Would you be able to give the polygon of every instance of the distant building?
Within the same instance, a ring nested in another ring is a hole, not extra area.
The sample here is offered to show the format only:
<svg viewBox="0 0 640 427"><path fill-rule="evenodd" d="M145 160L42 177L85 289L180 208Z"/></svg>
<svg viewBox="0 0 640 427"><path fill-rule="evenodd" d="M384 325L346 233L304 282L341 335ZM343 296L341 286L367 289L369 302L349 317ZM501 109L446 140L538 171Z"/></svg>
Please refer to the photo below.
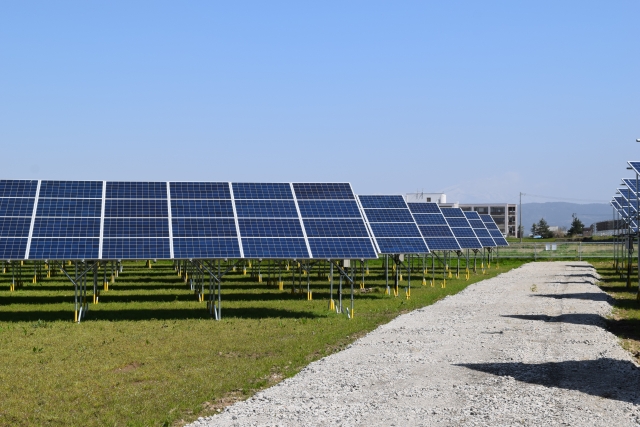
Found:
<svg viewBox="0 0 640 427"><path fill-rule="evenodd" d="M452 207L459 207L464 211L475 211L481 214L489 214L493 218L497 225L505 236L509 236L516 237L518 227L517 204L491 203L492 204L484 203L468 204L456 203L447 203L446 197L446 193L429 193L421 192L419 193L407 193L405 198L408 203L424 203L433 202L443 206Z"/></svg>
<svg viewBox="0 0 640 427"><path fill-rule="evenodd" d="M612 236L620 233L620 229L626 229L626 226L622 220L610 220L604 221L597 222L588 227L590 229L593 236Z"/></svg>
<svg viewBox="0 0 640 427"><path fill-rule="evenodd" d="M475 211L481 214L489 214L505 236L517 237L518 221L517 208L517 204L491 203L461 204L460 202L459 207L464 211Z"/></svg>
<svg viewBox="0 0 640 427"><path fill-rule="evenodd" d="M422 203L420 202L431 203L446 204L446 194L442 193L427 193L421 192L419 193L407 193L405 197L407 203Z"/></svg>

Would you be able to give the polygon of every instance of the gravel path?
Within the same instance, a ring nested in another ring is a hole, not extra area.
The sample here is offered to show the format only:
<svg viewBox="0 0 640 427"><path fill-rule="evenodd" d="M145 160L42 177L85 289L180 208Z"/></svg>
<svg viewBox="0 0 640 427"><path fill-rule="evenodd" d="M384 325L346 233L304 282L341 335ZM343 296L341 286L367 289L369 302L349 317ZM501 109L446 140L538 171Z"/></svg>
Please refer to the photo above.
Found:
<svg viewBox="0 0 640 427"><path fill-rule="evenodd" d="M599 279L594 269L585 262L531 263L488 280L470 286L464 291L430 306L399 317L362 338L343 351L313 363L297 375L228 408L214 417L201 418L191 426L509 426L519 425L536 426L560 425L583 426L640 426L640 371L629 354L620 347L616 337L605 330L603 319L610 311L609 297L593 284Z"/></svg>

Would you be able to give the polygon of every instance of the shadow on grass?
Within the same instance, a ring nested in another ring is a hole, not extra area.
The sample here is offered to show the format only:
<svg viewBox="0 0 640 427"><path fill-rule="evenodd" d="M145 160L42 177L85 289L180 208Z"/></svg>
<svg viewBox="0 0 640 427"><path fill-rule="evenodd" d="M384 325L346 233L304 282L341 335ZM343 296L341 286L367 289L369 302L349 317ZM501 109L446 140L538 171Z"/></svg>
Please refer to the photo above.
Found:
<svg viewBox="0 0 640 427"><path fill-rule="evenodd" d="M455 365L498 376L507 376L523 382L540 385L578 391L595 396L627 402L638 403L637 390L640 386L640 370L632 362L607 358L597 360L552 362L537 364L513 363L493 363L461 364Z"/></svg>
<svg viewBox="0 0 640 427"><path fill-rule="evenodd" d="M164 320L199 319L212 319L205 307L198 309L162 309L100 310L89 310L82 322L101 321ZM259 307L227 308L222 308L222 318L257 319L271 318L296 319L305 318L309 319L325 317L326 316L308 311L298 311ZM72 321L74 314L72 310L66 311L59 310L55 311L6 311L0 312L0 321L7 322L32 322L40 320L47 321Z"/></svg>

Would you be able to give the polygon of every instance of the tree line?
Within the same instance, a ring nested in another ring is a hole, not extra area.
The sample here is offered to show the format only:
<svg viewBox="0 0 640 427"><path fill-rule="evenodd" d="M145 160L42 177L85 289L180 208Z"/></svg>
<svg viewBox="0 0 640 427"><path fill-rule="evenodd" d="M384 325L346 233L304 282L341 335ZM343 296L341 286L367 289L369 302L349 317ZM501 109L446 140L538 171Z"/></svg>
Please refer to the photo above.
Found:
<svg viewBox="0 0 640 427"><path fill-rule="evenodd" d="M550 228L548 224L544 218L541 218L538 223L534 223L531 227L531 233L535 236L539 235L543 238L550 238L556 236L555 232L550 230ZM580 219L578 218L576 214L572 214L572 221L571 226L567 231L566 229L566 234L573 237L574 236L582 234L584 230L584 225ZM558 230L562 233L557 234L564 234L563 231L565 230Z"/></svg>

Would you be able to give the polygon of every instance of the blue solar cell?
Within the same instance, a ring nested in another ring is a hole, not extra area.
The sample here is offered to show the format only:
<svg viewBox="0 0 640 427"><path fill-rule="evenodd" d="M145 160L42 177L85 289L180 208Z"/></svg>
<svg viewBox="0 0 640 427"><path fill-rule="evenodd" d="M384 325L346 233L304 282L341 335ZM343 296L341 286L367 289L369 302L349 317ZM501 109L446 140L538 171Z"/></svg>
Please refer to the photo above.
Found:
<svg viewBox="0 0 640 427"><path fill-rule="evenodd" d="M351 187L348 183L294 183L293 186L298 200L313 199L355 199Z"/></svg>
<svg viewBox="0 0 640 427"><path fill-rule="evenodd" d="M485 229L485 226L482 220L476 219L469 219L469 224L475 229Z"/></svg>
<svg viewBox="0 0 640 427"><path fill-rule="evenodd" d="M39 199L37 209L37 217L100 217L101 215L102 200L98 199Z"/></svg>
<svg viewBox="0 0 640 427"><path fill-rule="evenodd" d="M232 186L235 199L293 199L293 194L291 190L290 184L286 183L233 183Z"/></svg>
<svg viewBox="0 0 640 427"><path fill-rule="evenodd" d="M240 232L241 237L304 237L299 219L244 219L240 218L238 221Z"/></svg>
<svg viewBox="0 0 640 427"><path fill-rule="evenodd" d="M483 247L482 246L477 238L473 237L474 238L463 237L461 238L457 238L458 242L460 245L461 249L480 249Z"/></svg>
<svg viewBox="0 0 640 427"><path fill-rule="evenodd" d="M187 217L232 218L234 217L232 204L231 200L179 200L171 199L171 210L173 218L180 217Z"/></svg>
<svg viewBox="0 0 640 427"><path fill-rule="evenodd" d="M239 218L266 218L270 217L289 218L298 218L298 216L294 201L284 200L236 200L235 202L237 214Z"/></svg>
<svg viewBox="0 0 640 427"><path fill-rule="evenodd" d="M228 183L224 182L170 182L170 191L172 199L231 199L231 195Z"/></svg>
<svg viewBox="0 0 640 427"><path fill-rule="evenodd" d="M457 242L455 238L451 237L450 238L442 237L425 237L425 240L430 251L439 250L459 250L460 246Z"/></svg>
<svg viewBox="0 0 640 427"><path fill-rule="evenodd" d="M449 217L445 219L447 219L447 223L448 223L450 227L469 227L469 224L466 218Z"/></svg>
<svg viewBox="0 0 640 427"><path fill-rule="evenodd" d="M102 198L103 181L42 181L40 187L39 198Z"/></svg>
<svg viewBox="0 0 640 427"><path fill-rule="evenodd" d="M307 201L304 200L298 201L298 205L303 218L361 218L361 214L355 201Z"/></svg>
<svg viewBox="0 0 640 427"><path fill-rule="evenodd" d="M181 259L189 258L200 259L213 259L240 258L240 251L237 238L173 238L174 258Z"/></svg>
<svg viewBox="0 0 640 427"><path fill-rule="evenodd" d="M28 239L24 238L0 238L0 259L4 260L19 259L19 260L24 259Z"/></svg>
<svg viewBox="0 0 640 427"><path fill-rule="evenodd" d="M443 215L441 214L413 214L416 224L421 225L443 225L447 226L448 225Z"/></svg>
<svg viewBox="0 0 640 427"><path fill-rule="evenodd" d="M412 216L408 209L365 209L365 213L369 222L371 223L378 222L408 222L413 223L414 221Z"/></svg>
<svg viewBox="0 0 640 427"><path fill-rule="evenodd" d="M79 259L97 259L99 254L99 238L32 238L31 243L29 257L30 259L39 260L47 259L52 260Z"/></svg>
<svg viewBox="0 0 640 427"><path fill-rule="evenodd" d="M168 218L157 219L159 218L105 218L104 225L103 237L169 237Z"/></svg>
<svg viewBox="0 0 640 427"><path fill-rule="evenodd" d="M26 216L30 217L33 213L33 207L35 200L34 198L0 198L0 216Z"/></svg>
<svg viewBox="0 0 640 427"><path fill-rule="evenodd" d="M358 196L361 204L364 209L371 208L396 208L407 209L407 206L402 196L398 195L390 195L392 196L381 195L379 196L371 195Z"/></svg>
<svg viewBox="0 0 640 427"><path fill-rule="evenodd" d="M429 253L428 249L423 239L419 238L376 238L377 244L382 254L414 254Z"/></svg>
<svg viewBox="0 0 640 427"><path fill-rule="evenodd" d="M309 244L314 257L315 258L340 259L374 259L378 257L369 238L309 238Z"/></svg>
<svg viewBox="0 0 640 427"><path fill-rule="evenodd" d="M471 228L467 227L468 228L458 227L453 227L452 230L456 238L457 237L466 237L475 238L476 236L474 232Z"/></svg>
<svg viewBox="0 0 640 427"><path fill-rule="evenodd" d="M454 236L451 230L448 226L419 226L420 231L424 237L454 237Z"/></svg>
<svg viewBox="0 0 640 427"><path fill-rule="evenodd" d="M166 200L138 200L116 199L107 199L105 206L105 217L168 217L168 208Z"/></svg>
<svg viewBox="0 0 640 427"><path fill-rule="evenodd" d="M237 233L234 219L230 218L172 218L172 231L174 237L236 237Z"/></svg>
<svg viewBox="0 0 640 427"><path fill-rule="evenodd" d="M640 173L640 162L633 161L629 161L628 164L633 168L636 173Z"/></svg>
<svg viewBox="0 0 640 427"><path fill-rule="evenodd" d="M394 238L405 237L422 237L415 223L370 223L371 228L374 235L377 239L381 237L390 237Z"/></svg>
<svg viewBox="0 0 640 427"><path fill-rule="evenodd" d="M459 217L460 217L464 218L465 216L463 212L460 208L441 208L441 210L443 214L446 218Z"/></svg>
<svg viewBox="0 0 640 427"><path fill-rule="evenodd" d="M491 238L489 231L485 228L481 228L483 229L474 229L474 231L476 235L478 238L483 237Z"/></svg>
<svg viewBox="0 0 640 427"><path fill-rule="evenodd" d="M0 180L0 197L20 197L35 198L36 193L37 189L37 180Z"/></svg>
<svg viewBox="0 0 640 427"><path fill-rule="evenodd" d="M304 221L306 233L308 237L369 237L364 222L360 219L308 219Z"/></svg>
<svg viewBox="0 0 640 427"><path fill-rule="evenodd" d="M474 211L465 211L464 213L468 220L481 220L480 216L479 216L478 212Z"/></svg>
<svg viewBox="0 0 640 427"><path fill-rule="evenodd" d="M170 247L168 238L103 238L102 259L170 259Z"/></svg>
<svg viewBox="0 0 640 427"><path fill-rule="evenodd" d="M493 236L494 240L496 238L502 238L503 236L501 231L500 230L496 230L490 229L492 230L488 230L492 238Z"/></svg>
<svg viewBox="0 0 640 427"><path fill-rule="evenodd" d="M437 203L408 203L408 206L411 212L415 214L418 213L422 213L426 214L429 213L434 214L436 213L440 215L441 211Z"/></svg>
<svg viewBox="0 0 640 427"><path fill-rule="evenodd" d="M20 218L16 217L10 218L6 218L0 217L0 237L28 237L31 223L31 218Z"/></svg>
<svg viewBox="0 0 640 427"><path fill-rule="evenodd" d="M34 224L33 237L100 237L100 218L36 218Z"/></svg>
<svg viewBox="0 0 640 427"><path fill-rule="evenodd" d="M494 237L493 239L495 242L497 246L509 246L507 240L502 237Z"/></svg>
<svg viewBox="0 0 640 427"><path fill-rule="evenodd" d="M106 199L167 199L167 186L165 182L107 182L106 191Z"/></svg>
<svg viewBox="0 0 640 427"><path fill-rule="evenodd" d="M478 239L483 247L494 247L497 245L491 237L478 237Z"/></svg>
<svg viewBox="0 0 640 427"><path fill-rule="evenodd" d="M285 259L310 258L305 242L303 238L242 238L243 249L245 258L274 259Z"/></svg>

